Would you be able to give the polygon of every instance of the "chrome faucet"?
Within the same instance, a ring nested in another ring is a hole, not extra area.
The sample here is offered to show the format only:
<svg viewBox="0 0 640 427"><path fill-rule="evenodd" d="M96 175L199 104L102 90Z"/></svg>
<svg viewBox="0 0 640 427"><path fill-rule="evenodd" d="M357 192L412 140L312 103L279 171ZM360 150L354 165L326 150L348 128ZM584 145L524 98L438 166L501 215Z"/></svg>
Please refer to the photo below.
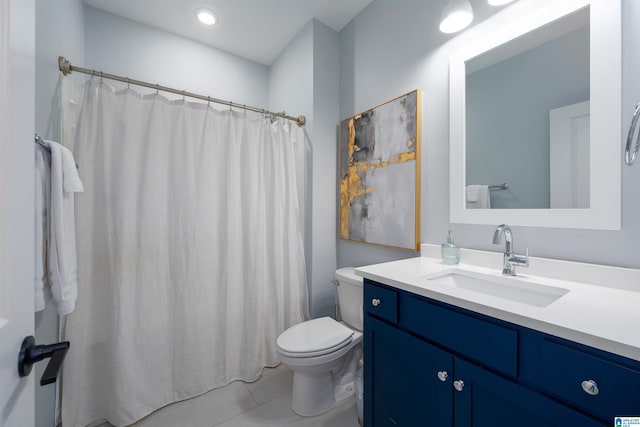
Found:
<svg viewBox="0 0 640 427"><path fill-rule="evenodd" d="M515 266L520 266L529 267L528 247L525 251L525 255L521 255L513 254L512 250L513 244L513 236L510 227L504 224L500 224L496 229L493 236L493 244L497 245L500 244L502 233L505 237L505 252L503 258L503 274L514 276L516 275Z"/></svg>

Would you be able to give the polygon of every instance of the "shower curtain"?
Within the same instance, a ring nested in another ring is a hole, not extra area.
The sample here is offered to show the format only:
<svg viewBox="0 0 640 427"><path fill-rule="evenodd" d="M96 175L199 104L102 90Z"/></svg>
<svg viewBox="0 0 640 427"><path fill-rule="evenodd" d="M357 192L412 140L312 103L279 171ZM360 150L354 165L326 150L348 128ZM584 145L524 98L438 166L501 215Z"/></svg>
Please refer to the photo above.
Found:
<svg viewBox="0 0 640 427"><path fill-rule="evenodd" d="M76 137L75 154L85 191L76 201L79 296L75 312L66 319L66 338L72 342L63 373L62 417L64 426L83 426L103 418L117 426L128 425L167 404L189 398L238 379L250 381L258 378L263 367L277 365L276 336L306 315L306 279L296 180L296 146L304 143L302 131L297 126L229 110L219 111L205 104L170 100L158 94L142 95L131 89L117 91L97 78L87 81Z"/></svg>

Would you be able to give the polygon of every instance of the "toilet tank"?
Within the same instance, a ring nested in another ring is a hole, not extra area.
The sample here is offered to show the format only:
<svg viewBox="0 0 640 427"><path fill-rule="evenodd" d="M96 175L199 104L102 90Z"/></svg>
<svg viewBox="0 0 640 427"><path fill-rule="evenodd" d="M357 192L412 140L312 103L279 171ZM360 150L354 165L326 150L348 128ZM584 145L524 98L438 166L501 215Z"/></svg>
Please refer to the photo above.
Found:
<svg viewBox="0 0 640 427"><path fill-rule="evenodd" d="M346 324L359 331L363 331L363 278L355 274L353 267L347 267L336 270L335 277L337 284L338 302L342 319Z"/></svg>

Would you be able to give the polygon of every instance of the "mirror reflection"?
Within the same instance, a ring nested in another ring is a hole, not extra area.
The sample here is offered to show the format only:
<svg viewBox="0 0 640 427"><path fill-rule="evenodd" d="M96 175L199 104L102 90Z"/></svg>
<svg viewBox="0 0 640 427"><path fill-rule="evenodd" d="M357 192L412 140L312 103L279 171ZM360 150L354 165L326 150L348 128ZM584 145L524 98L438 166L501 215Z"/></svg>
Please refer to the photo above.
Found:
<svg viewBox="0 0 640 427"><path fill-rule="evenodd" d="M465 160L466 209L526 209L589 208L590 179L589 166L590 34L589 11L587 7L466 61Z"/></svg>

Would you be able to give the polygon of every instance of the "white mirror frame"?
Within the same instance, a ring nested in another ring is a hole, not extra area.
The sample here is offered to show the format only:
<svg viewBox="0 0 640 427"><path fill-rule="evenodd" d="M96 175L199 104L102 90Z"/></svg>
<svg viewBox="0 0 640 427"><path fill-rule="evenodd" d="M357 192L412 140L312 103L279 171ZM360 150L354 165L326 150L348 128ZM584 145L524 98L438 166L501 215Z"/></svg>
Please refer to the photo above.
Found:
<svg viewBox="0 0 640 427"><path fill-rule="evenodd" d="M450 219L451 223L476 224L506 224L518 226L611 230L619 230L621 226L621 161L622 157L621 120L621 0L522 0L512 6L527 2L541 6L512 23L499 29L479 41L452 54L450 58ZM465 156L465 99L466 61L522 35L580 9L590 5L590 95L591 105L590 128L590 207L586 209L466 209L465 202L466 161Z"/></svg>

